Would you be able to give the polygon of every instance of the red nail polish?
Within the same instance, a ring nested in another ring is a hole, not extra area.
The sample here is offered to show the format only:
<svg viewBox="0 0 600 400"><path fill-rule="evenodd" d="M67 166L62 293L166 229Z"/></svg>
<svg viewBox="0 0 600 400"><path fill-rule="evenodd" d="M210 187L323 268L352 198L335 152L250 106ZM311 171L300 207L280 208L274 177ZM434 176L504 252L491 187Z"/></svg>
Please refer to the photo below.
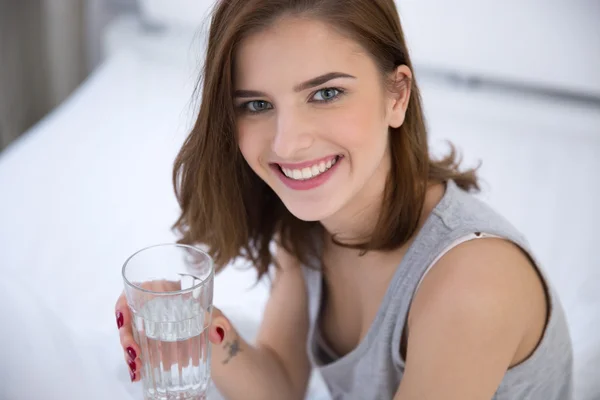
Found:
<svg viewBox="0 0 600 400"><path fill-rule="evenodd" d="M126 350L131 360L135 360L137 356L137 354L133 348L128 346Z"/></svg>
<svg viewBox="0 0 600 400"><path fill-rule="evenodd" d="M128 363L130 370L135 373L136 369L136 364L135 360L129 360Z"/></svg>
<svg viewBox="0 0 600 400"><path fill-rule="evenodd" d="M123 316L121 312L117 311L116 314L116 318L118 329L119 329L123 326L124 322L124 320Z"/></svg>
<svg viewBox="0 0 600 400"><path fill-rule="evenodd" d="M217 326L216 331L219 336L221 341L225 338L224 337L225 333L223 328L219 327L218 328Z"/></svg>
<svg viewBox="0 0 600 400"><path fill-rule="evenodd" d="M130 376L131 382L134 382L135 378L136 377L135 372L131 371L130 372Z"/></svg>

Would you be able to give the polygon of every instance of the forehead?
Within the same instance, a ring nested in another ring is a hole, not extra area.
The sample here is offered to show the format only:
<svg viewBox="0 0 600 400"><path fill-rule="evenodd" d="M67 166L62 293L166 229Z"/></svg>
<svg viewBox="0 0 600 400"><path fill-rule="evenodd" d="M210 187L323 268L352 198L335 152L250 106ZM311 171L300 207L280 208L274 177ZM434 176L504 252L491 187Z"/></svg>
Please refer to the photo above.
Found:
<svg viewBox="0 0 600 400"><path fill-rule="evenodd" d="M235 66L235 78L237 86L243 86L247 84L258 85L272 83L276 80L292 81L296 83L329 72L343 72L351 74L370 71L375 73L375 65L365 51L359 44L323 22L314 19L285 17L278 20L271 26L244 39L237 50Z"/></svg>

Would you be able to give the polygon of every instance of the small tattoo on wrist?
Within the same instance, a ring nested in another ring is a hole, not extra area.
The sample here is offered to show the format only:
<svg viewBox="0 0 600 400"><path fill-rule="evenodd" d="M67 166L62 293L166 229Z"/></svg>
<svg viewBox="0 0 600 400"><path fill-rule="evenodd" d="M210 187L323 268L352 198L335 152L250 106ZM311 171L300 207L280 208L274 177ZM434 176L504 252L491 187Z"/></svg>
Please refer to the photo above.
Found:
<svg viewBox="0 0 600 400"><path fill-rule="evenodd" d="M223 362L223 364L228 364L234 356L235 357L239 352L243 351L241 350L240 341L237 337L230 341L227 342L223 344L224 349L228 351L228 355L227 357Z"/></svg>

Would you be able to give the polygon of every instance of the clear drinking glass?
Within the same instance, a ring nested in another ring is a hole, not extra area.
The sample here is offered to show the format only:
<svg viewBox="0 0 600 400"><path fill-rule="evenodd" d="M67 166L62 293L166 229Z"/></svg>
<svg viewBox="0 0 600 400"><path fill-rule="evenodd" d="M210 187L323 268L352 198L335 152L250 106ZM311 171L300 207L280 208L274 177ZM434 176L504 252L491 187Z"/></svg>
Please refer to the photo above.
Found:
<svg viewBox="0 0 600 400"><path fill-rule="evenodd" d="M143 249L135 253L126 260L122 270L126 296L132 315L132 327L135 339L141 349L140 357L143 365L141 372L145 400L190 400L205 399L210 379L210 345L208 339L208 328L211 320L214 276L214 262L208 254L192 246L173 244L162 244Z"/></svg>

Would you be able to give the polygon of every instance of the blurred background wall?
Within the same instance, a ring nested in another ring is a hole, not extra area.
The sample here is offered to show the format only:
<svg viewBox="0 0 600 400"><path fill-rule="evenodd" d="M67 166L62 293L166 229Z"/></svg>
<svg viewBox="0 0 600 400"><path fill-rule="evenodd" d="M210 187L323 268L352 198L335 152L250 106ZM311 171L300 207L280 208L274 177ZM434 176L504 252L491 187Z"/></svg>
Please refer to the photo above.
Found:
<svg viewBox="0 0 600 400"><path fill-rule="evenodd" d="M0 151L66 98L101 61L101 39L103 31L109 21L117 15L125 13L135 13L137 8L136 0L0 0Z"/></svg>
<svg viewBox="0 0 600 400"><path fill-rule="evenodd" d="M426 72L443 65L443 74L468 84L498 84L513 90L535 91L552 96L563 96L600 104L600 76L593 70L600 68L600 1L596 0L510 0L499 2L488 0L397 0L416 67ZM197 10L208 9L211 0L0 0L0 151L65 99L102 61L102 41L107 25L118 16L127 14L146 22L153 17L175 24L194 24L198 22ZM144 10L151 10L144 16Z"/></svg>

